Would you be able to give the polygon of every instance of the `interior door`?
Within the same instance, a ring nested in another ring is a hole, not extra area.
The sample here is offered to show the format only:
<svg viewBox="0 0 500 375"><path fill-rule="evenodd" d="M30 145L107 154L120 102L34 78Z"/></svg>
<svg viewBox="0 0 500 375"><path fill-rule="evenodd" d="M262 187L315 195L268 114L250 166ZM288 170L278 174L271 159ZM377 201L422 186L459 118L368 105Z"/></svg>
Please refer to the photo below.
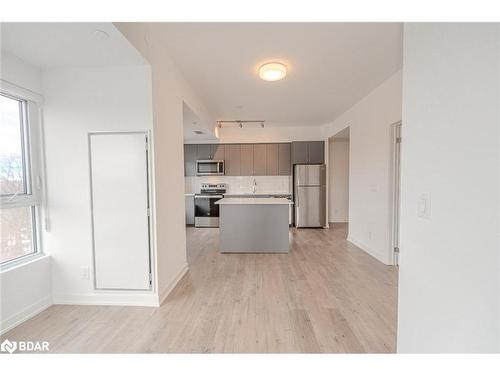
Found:
<svg viewBox="0 0 500 375"><path fill-rule="evenodd" d="M94 250L94 267L95 289L147 290L151 288L150 277L149 200L148 185L147 133L120 133L95 133L89 135L93 242Z"/></svg>

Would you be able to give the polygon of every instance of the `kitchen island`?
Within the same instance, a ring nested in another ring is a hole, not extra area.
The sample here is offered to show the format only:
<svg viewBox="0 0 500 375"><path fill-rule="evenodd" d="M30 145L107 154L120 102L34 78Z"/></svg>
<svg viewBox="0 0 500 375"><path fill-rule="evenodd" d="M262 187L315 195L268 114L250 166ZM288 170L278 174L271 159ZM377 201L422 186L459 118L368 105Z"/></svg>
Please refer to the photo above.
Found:
<svg viewBox="0 0 500 375"><path fill-rule="evenodd" d="M289 249L289 207L293 202L285 198L277 198L268 197L264 198L223 198L214 203L219 205L220 253L287 253Z"/></svg>

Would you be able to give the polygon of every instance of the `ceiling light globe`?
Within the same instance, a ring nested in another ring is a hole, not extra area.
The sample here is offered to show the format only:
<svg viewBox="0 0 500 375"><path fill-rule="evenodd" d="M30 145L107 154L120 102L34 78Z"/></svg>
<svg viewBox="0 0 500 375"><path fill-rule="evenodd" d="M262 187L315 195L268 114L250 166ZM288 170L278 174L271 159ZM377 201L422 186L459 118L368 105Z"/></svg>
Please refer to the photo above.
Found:
<svg viewBox="0 0 500 375"><path fill-rule="evenodd" d="M267 63L263 65L259 68L259 75L262 80L269 81L277 81L285 78L287 73L287 69L285 65L280 63L272 62L274 63Z"/></svg>

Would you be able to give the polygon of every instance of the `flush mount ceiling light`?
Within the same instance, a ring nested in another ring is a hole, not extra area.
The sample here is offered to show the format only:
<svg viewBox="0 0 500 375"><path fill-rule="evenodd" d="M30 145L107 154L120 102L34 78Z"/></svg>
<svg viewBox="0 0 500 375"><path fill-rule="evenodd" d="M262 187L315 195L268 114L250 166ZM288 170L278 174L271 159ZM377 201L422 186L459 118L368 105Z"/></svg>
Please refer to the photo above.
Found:
<svg viewBox="0 0 500 375"><path fill-rule="evenodd" d="M284 64L275 62L270 62L272 63L267 63L263 65L259 68L259 75L262 80L269 81L277 81L282 79L286 77L287 72L287 68Z"/></svg>

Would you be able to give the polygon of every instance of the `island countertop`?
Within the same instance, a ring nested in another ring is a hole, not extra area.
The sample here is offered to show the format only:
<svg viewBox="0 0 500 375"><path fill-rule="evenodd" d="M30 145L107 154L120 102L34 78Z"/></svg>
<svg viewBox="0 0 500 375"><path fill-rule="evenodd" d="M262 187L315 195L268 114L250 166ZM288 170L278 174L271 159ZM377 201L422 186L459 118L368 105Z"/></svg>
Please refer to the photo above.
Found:
<svg viewBox="0 0 500 375"><path fill-rule="evenodd" d="M251 197L245 198L223 198L215 202L215 204L222 205L230 204L235 205L293 205L292 201L285 198L281 198L265 197L261 198Z"/></svg>

